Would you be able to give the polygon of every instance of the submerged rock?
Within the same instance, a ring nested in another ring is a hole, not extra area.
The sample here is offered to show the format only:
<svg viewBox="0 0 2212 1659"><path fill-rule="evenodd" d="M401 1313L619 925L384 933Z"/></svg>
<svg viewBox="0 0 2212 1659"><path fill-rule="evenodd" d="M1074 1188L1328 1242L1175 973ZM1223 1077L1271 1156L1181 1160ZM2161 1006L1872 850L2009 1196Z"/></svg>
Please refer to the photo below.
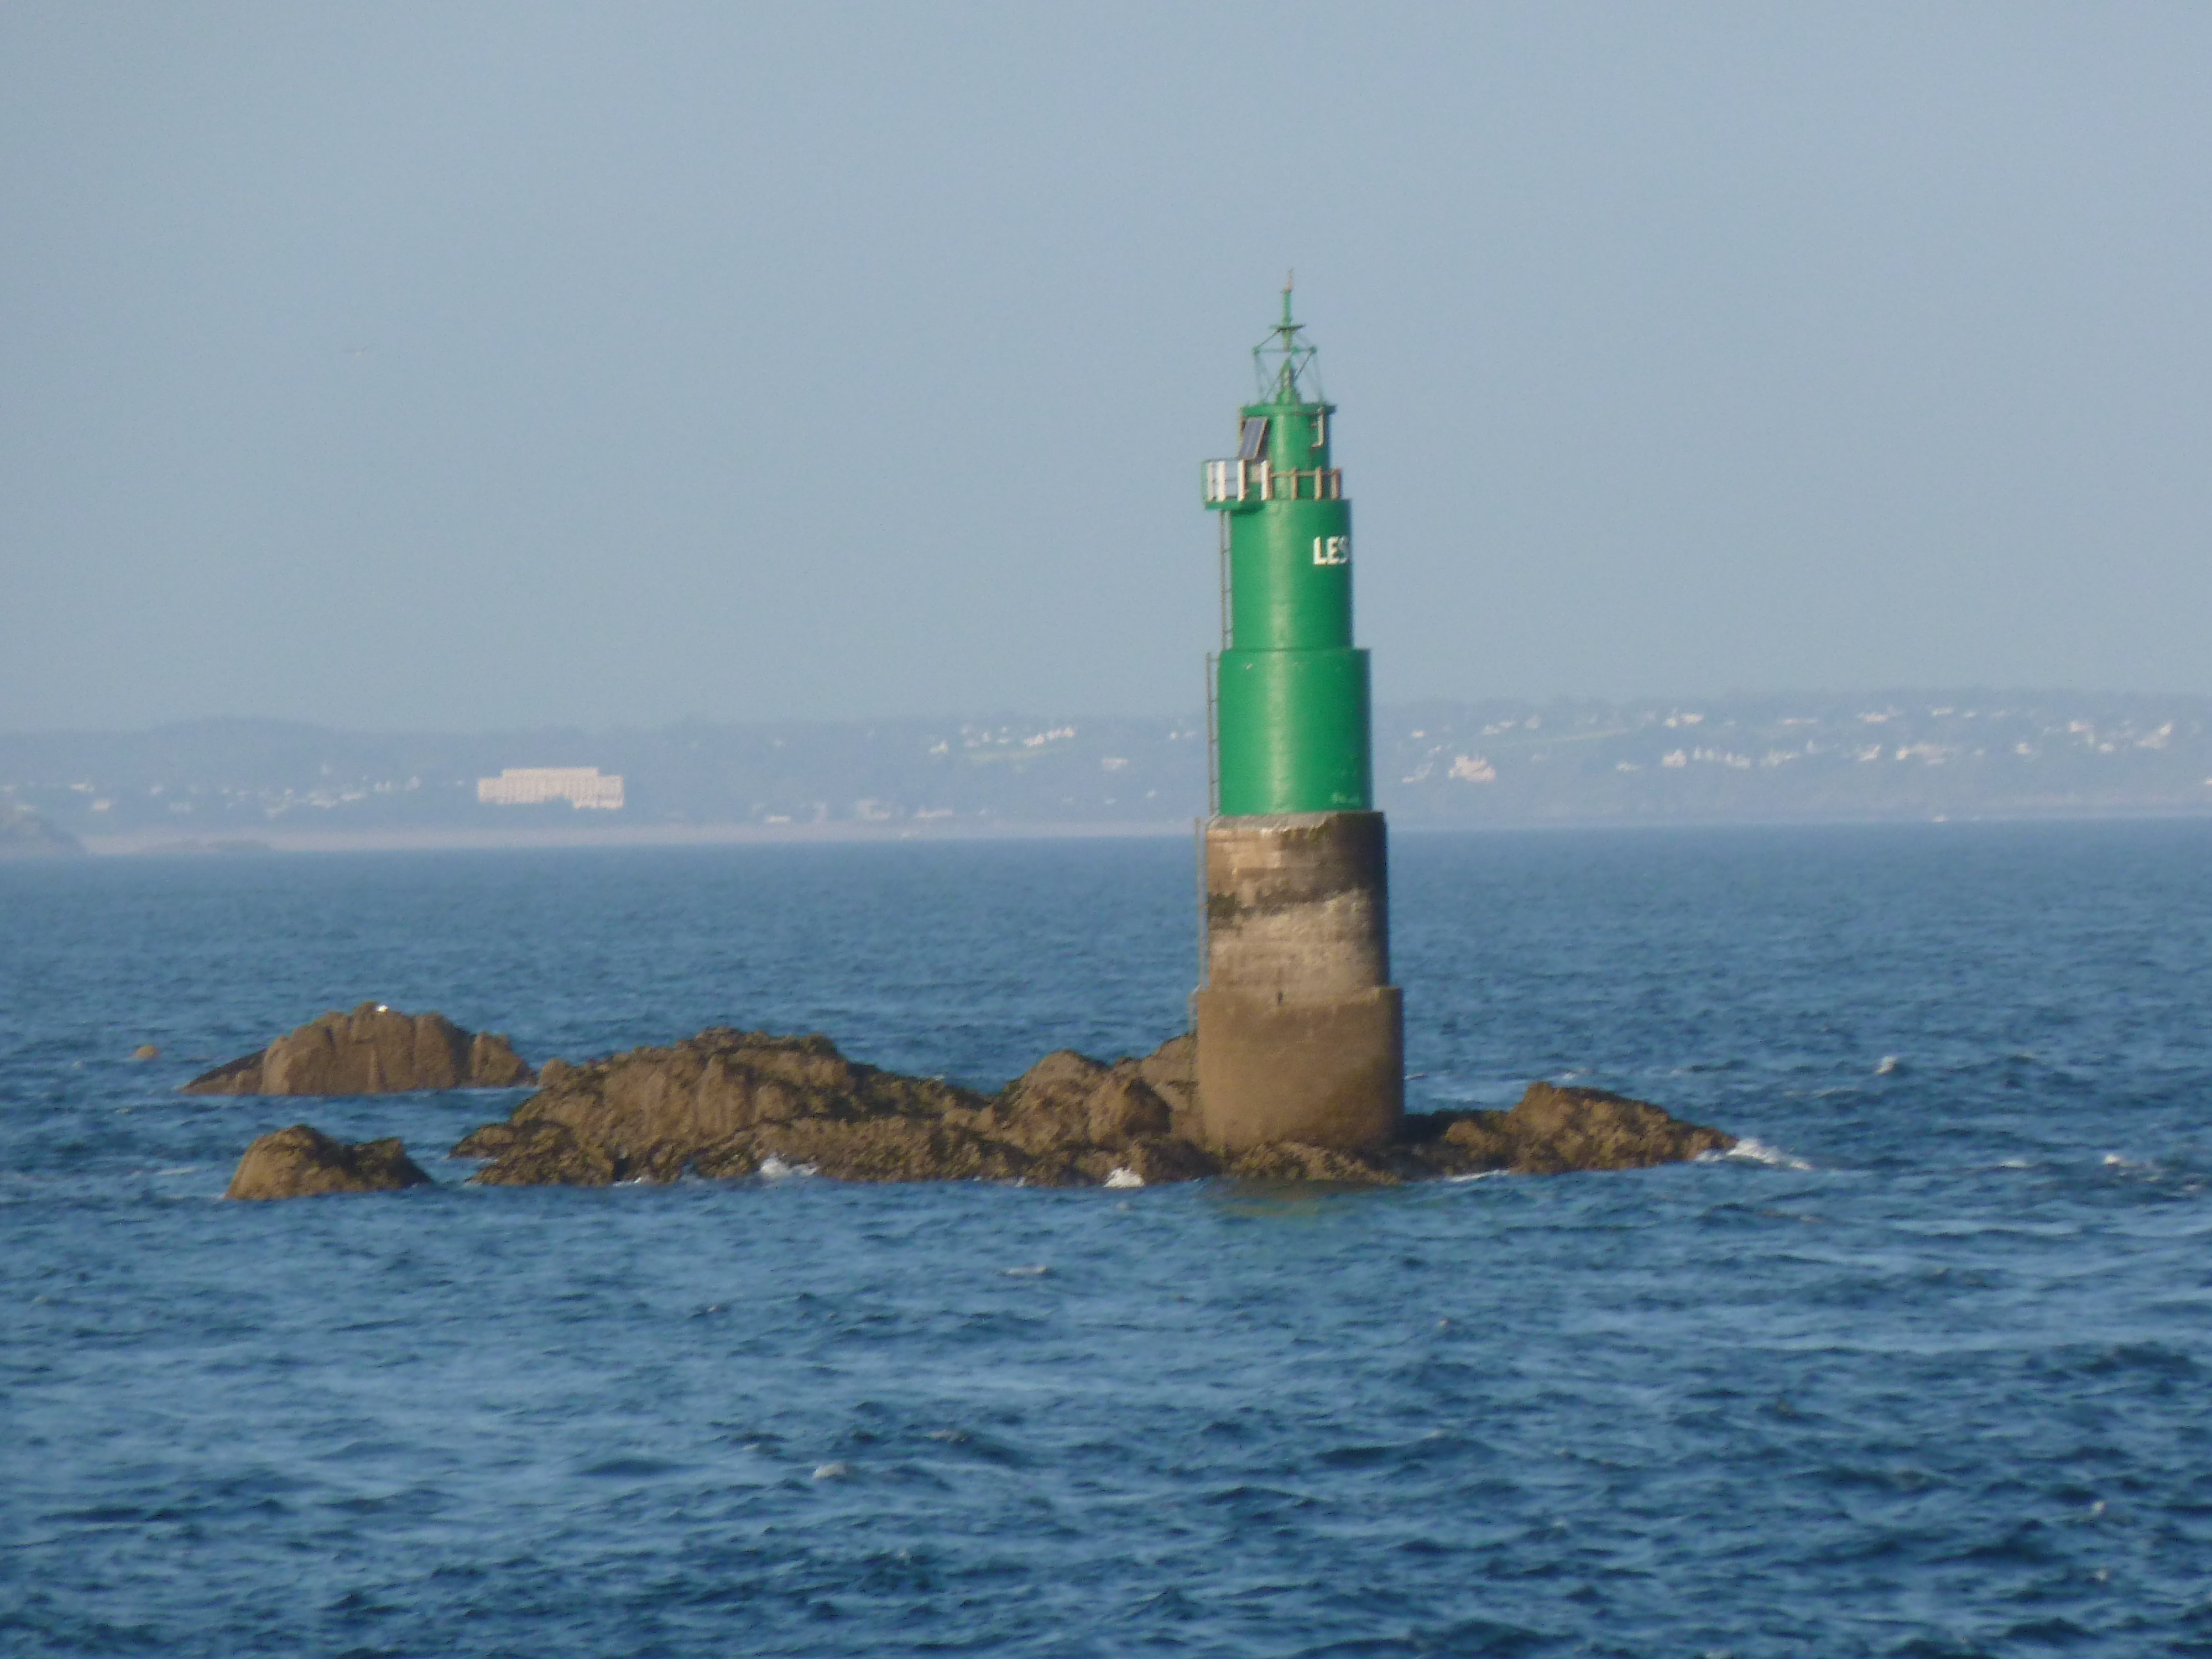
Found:
<svg viewBox="0 0 2212 1659"><path fill-rule="evenodd" d="M296 1124L260 1137L249 1145L226 1192L227 1200L262 1200L392 1190L430 1184L430 1178L406 1156L403 1141L391 1138L363 1143L343 1143L305 1124Z"/></svg>
<svg viewBox="0 0 2212 1659"><path fill-rule="evenodd" d="M366 1001L350 1013L331 1012L276 1040L264 1049L217 1066L183 1085L185 1092L198 1094L329 1096L524 1085L534 1076L502 1034L467 1032L438 1012L411 1016L382 1005Z"/></svg>
<svg viewBox="0 0 2212 1659"><path fill-rule="evenodd" d="M848 1181L987 1180L1058 1186L1155 1184L1225 1174L1246 1179L1374 1184L1498 1170L1538 1172L1642 1167L1728 1148L1734 1139L1717 1130L1680 1122L1656 1106L1601 1091L1536 1084L1510 1113L1440 1114L1411 1119L1400 1142L1360 1153L1282 1142L1247 1150L1225 1163L1199 1143L1194 1039L1181 1035L1147 1057L1102 1062L1065 1049L1048 1055L994 1095L848 1061L824 1036L781 1036L720 1028L666 1048L644 1048L581 1066L548 1061L540 1088L506 1121L477 1127L453 1152L491 1160L474 1179L484 1184L593 1186L634 1179L669 1182L687 1172L714 1178L795 1168Z"/></svg>

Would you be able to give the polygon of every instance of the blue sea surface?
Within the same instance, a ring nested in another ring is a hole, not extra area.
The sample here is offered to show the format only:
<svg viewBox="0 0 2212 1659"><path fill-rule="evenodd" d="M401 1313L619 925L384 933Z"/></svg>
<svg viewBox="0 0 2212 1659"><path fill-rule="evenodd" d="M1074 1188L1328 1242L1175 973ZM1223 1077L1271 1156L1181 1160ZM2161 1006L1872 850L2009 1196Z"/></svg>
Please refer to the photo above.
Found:
<svg viewBox="0 0 2212 1659"><path fill-rule="evenodd" d="M1328 1191L1206 1183L1130 1191L845 1185L807 1176L591 1190L473 1188L443 1150L520 1091L319 1101L184 1097L180 1081L325 1010L374 999L510 1033L527 1056L580 1058L723 1024L830 1034L855 1059L994 1087L1053 1048L1142 1053L1182 1025L1196 957L1190 845L1140 841L46 862L0 871L0 1653L40 1655L2000 1655L2212 1652L2212 824L2166 823L1401 836L1393 915L1415 1108L1507 1104L1535 1077L1619 1088L1752 1139L1736 1157L1653 1170ZM245 1206L218 1198L249 1139L302 1117L346 1138L401 1134L439 1184L404 1194Z"/></svg>

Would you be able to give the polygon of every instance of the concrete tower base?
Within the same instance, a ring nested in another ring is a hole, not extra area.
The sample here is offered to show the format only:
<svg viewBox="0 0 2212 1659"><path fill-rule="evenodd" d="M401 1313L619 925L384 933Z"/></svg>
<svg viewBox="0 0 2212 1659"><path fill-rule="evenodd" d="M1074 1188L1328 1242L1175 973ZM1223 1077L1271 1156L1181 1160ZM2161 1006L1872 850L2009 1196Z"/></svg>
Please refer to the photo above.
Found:
<svg viewBox="0 0 2212 1659"><path fill-rule="evenodd" d="M1389 980L1387 838L1382 813L1362 811L1222 817L1206 825L1208 984L1194 996L1200 1104L1206 1137L1217 1149L1232 1152L1267 1140L1293 1140L1346 1150L1372 1145L1396 1134L1403 1112L1402 1003Z"/></svg>

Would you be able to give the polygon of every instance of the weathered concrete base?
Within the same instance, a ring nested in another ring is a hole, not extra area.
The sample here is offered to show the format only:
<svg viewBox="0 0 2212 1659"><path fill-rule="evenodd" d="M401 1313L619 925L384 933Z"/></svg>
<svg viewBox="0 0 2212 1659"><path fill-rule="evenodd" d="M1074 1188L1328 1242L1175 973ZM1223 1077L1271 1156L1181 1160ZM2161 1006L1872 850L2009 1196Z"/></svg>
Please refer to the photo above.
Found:
<svg viewBox="0 0 2212 1659"><path fill-rule="evenodd" d="M1264 1144L1289 1142L1347 1152L1382 1146L1398 1135L1403 1112L1402 1003L1389 982L1386 829L1380 812L1346 811L1217 817L1204 826L1208 982L1193 998L1201 1124L1208 1146L1227 1157Z"/></svg>
<svg viewBox="0 0 2212 1659"><path fill-rule="evenodd" d="M1395 987L1382 986L1319 1002L1279 1000L1276 994L1217 988L1200 990L1194 996L1200 1108L1205 1140L1216 1152L1230 1155L1265 1143L1286 1141L1351 1151L1381 1146L1398 1136L1403 1115L1402 997Z"/></svg>

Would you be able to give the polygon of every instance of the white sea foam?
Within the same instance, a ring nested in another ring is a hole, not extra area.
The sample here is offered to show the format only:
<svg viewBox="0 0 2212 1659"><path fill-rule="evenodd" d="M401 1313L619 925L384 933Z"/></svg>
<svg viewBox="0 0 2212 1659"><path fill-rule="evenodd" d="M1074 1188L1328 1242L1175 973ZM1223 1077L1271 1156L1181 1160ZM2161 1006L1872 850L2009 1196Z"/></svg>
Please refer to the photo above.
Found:
<svg viewBox="0 0 2212 1659"><path fill-rule="evenodd" d="M1897 1072L1900 1063L1899 1056L1889 1054L1882 1057L1875 1069L1875 1075L1888 1075Z"/></svg>
<svg viewBox="0 0 2212 1659"><path fill-rule="evenodd" d="M1748 1136L1738 1139L1735 1146L1719 1157L1727 1160L1753 1162L1771 1167L1798 1170L1811 1170L1814 1166L1810 1164Z"/></svg>
<svg viewBox="0 0 2212 1659"><path fill-rule="evenodd" d="M1050 1271L1046 1264L1030 1264L1001 1270L1003 1276L1016 1277L1034 1277L1046 1275Z"/></svg>
<svg viewBox="0 0 2212 1659"><path fill-rule="evenodd" d="M848 1476L850 1473L849 1465L841 1462L831 1462L818 1466L812 1471L812 1479L818 1480L832 1480Z"/></svg>
<svg viewBox="0 0 2212 1659"><path fill-rule="evenodd" d="M1510 1172L1504 1170L1492 1170L1446 1176L1445 1181L1449 1184L1462 1184L1504 1176Z"/></svg>
<svg viewBox="0 0 2212 1659"><path fill-rule="evenodd" d="M764 1179L775 1180L795 1176L810 1176L817 1173L816 1165L792 1164L774 1153L763 1159L757 1171L758 1175Z"/></svg>
<svg viewBox="0 0 2212 1659"><path fill-rule="evenodd" d="M1128 1167L1116 1167L1109 1173L1103 1184L1109 1188L1122 1189L1142 1188L1146 1183L1144 1178Z"/></svg>

